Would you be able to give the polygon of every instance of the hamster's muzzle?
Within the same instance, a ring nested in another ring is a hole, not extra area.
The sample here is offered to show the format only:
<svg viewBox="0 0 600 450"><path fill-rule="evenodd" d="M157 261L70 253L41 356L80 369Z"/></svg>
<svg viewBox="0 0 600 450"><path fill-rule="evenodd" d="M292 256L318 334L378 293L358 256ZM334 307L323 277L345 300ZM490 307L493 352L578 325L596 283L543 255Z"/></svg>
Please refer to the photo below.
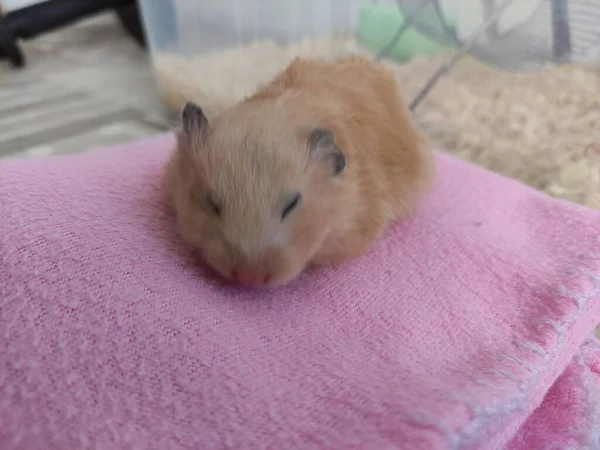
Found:
<svg viewBox="0 0 600 450"><path fill-rule="evenodd" d="M247 266L240 265L233 268L229 270L229 277L234 281L241 284L246 285L265 285L269 283L272 279L272 275L267 271Z"/></svg>

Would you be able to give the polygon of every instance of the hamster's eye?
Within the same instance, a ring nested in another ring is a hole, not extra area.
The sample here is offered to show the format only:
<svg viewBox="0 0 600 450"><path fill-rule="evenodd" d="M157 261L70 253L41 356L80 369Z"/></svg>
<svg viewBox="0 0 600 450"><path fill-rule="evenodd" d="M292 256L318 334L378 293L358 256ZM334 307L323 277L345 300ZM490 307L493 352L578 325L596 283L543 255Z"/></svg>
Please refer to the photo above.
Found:
<svg viewBox="0 0 600 450"><path fill-rule="evenodd" d="M286 218L298 205L300 203L301 197L300 193L298 193L293 196L291 200L287 203L282 212L282 217L281 215L282 220Z"/></svg>
<svg viewBox="0 0 600 450"><path fill-rule="evenodd" d="M206 196L206 201L209 207L217 217L221 215L221 209L214 198L214 196L209 192Z"/></svg>

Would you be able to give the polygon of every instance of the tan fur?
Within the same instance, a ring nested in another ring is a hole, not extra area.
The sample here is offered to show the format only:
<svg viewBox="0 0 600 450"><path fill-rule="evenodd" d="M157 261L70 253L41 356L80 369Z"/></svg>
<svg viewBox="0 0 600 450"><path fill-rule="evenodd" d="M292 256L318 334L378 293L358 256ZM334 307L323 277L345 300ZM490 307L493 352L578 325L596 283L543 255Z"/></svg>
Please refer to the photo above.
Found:
<svg viewBox="0 0 600 450"><path fill-rule="evenodd" d="M269 273L273 285L287 283L298 275L307 264L328 264L360 256L391 222L408 215L429 186L434 173L432 152L413 123L392 73L381 65L359 56L350 56L334 61L296 59L279 75L252 95L209 122L207 128L193 136L179 136L179 144L167 166L167 185L176 210L181 233L187 241L203 250L208 263L225 276L237 264L252 264ZM332 176L331 168L322 161L313 159L307 149L308 136L315 127L327 128L335 132L336 142L346 156L346 169L336 177ZM283 221L280 215L286 192L302 192L302 201L296 211ZM222 217L216 217L203 206L203 196L208 188L216 192L223 207Z"/></svg>

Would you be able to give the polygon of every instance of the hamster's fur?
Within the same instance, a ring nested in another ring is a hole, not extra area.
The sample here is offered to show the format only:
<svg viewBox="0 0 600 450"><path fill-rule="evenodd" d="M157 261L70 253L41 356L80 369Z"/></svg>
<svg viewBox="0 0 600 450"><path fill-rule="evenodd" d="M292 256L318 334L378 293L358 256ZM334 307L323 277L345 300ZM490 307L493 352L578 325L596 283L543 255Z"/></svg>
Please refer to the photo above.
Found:
<svg viewBox="0 0 600 450"><path fill-rule="evenodd" d="M189 101L184 108L177 146L166 167L166 186L175 210L180 233L187 242L201 250L207 263L226 278L248 284L282 285L292 280L309 264L322 265L359 257L391 222L409 215L432 181L434 173L433 153L413 122L391 70L362 56L350 56L330 61L297 58L281 73L255 93L209 121L199 106Z"/></svg>

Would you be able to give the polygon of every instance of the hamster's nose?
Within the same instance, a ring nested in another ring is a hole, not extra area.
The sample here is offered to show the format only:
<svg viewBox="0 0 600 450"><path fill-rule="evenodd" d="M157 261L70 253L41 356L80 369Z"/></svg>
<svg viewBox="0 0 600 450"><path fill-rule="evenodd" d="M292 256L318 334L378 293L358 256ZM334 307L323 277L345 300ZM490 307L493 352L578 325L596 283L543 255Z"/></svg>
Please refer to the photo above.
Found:
<svg viewBox="0 0 600 450"><path fill-rule="evenodd" d="M249 285L254 285L267 284L271 278L269 274L263 272L258 270L254 270L247 268L237 267L239 268L234 268L230 271L230 275L233 280L242 284Z"/></svg>

